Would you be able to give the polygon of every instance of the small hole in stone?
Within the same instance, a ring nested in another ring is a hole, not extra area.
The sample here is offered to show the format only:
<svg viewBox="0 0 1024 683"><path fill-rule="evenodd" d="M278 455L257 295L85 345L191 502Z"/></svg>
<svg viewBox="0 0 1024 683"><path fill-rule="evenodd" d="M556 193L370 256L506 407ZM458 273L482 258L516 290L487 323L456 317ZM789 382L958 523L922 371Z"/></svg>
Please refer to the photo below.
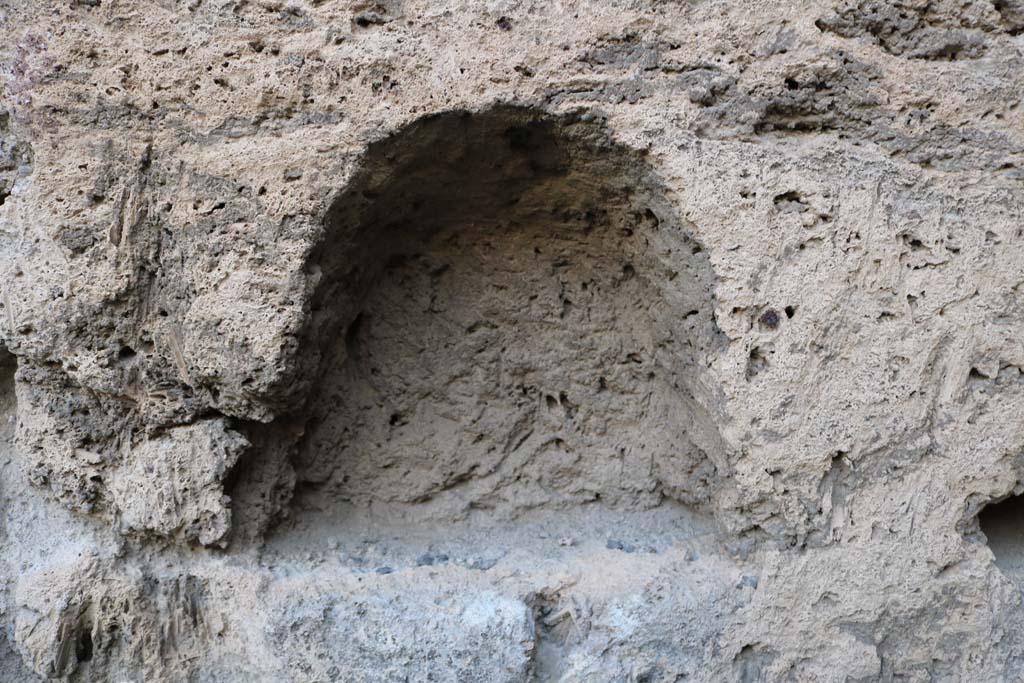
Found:
<svg viewBox="0 0 1024 683"><path fill-rule="evenodd" d="M93 654L93 645L91 633L87 628L80 634L76 644L76 657L79 662L87 662L91 661Z"/></svg>
<svg viewBox="0 0 1024 683"><path fill-rule="evenodd" d="M745 375L748 381L756 376L768 368L770 364L768 358L771 351L771 347L764 347L758 346L751 349L749 353Z"/></svg>

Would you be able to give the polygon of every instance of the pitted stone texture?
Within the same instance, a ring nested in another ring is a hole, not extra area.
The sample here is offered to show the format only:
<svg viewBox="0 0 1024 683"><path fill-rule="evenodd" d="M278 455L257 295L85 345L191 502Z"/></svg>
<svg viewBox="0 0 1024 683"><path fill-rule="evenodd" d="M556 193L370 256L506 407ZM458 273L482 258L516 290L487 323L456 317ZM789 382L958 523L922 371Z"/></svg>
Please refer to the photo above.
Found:
<svg viewBox="0 0 1024 683"><path fill-rule="evenodd" d="M244 438L227 430L223 420L211 420L172 429L166 433L147 441L126 455L126 464L111 487L112 504L119 511L119 523L126 530L136 532L154 532L163 536L179 535L207 546L222 540L230 529L229 499L223 493L222 482L248 443Z"/></svg>
<svg viewBox="0 0 1024 683"><path fill-rule="evenodd" d="M582 581L600 578L633 540L601 538L572 492L581 479L563 476L548 494L557 537L522 539L521 498L473 494L469 508L433 517L447 534L506 515L458 571L360 563L382 540L372 528L341 538L337 557L323 516L373 512L403 547L413 546L411 521L431 517L437 493L397 515L394 502L438 487L395 489L399 470L366 473L380 423L344 438L361 443L360 478L348 480L333 450L323 477L295 454L331 426L305 424L307 399L357 361L322 354L342 347L351 318L319 328L318 312L355 316L367 296L415 316L430 274L397 264L373 287L324 289L321 247L357 264L338 222L338 199L356 190L372 148L439 115L517 107L539 116L586 118L657 177L665 210L703 251L709 290L698 307L722 334L691 355L693 394L707 411L715 486L696 485L690 456L665 475L679 478L658 506L641 462L611 481L599 451L593 475L607 492L645 490L637 515L670 512L683 522L699 513L672 500L700 490L720 529L706 552L707 586L672 564L635 566L624 593L595 593L595 613L614 614L593 639L562 638L558 590L575 577L509 589L510 613L541 614L561 645L523 667L517 629L462 630L456 609L438 616L444 653L467 652L467 635L489 633L508 676L624 680L1013 680L1024 673L1020 588L994 562L976 514L1024 487L1024 352L1022 348L1024 121L1020 2L728 2L589 1L155 2L45 0L0 6L3 94L0 142L0 337L18 362L18 450L3 468L5 574L30 612L3 611L9 641L43 674L70 670L68 629L85 623L56 607L92 604L123 588L145 606L139 575L171 586L200 573L209 612L239 614L224 635L187 640L140 616L139 634L93 641L93 656L70 680L173 680L187 669L220 681L278 680L298 653L269 647L266 595L278 596L276 624L321 580L353 623L330 625L333 633L410 633L358 619L358 584L421 607L449 591L493 592L554 557L550 543L609 552L575 564ZM660 337L673 305L626 308L623 293L668 292L666 271L634 261L635 278L594 304L614 325L578 345ZM464 308L432 321L458 320L484 304L487 282L450 269L437 285ZM437 654L429 640L401 671L413 681L465 671ZM578 274L644 251L598 231L583 246L605 245ZM181 482L145 482L136 501L121 477L179 462L189 461ZM464 248L482 244L488 228L476 225L453 250L427 240L428 253L496 267ZM580 406L572 384L565 398L545 390L529 408L542 432L552 432L545 396ZM537 306L555 303L552 281L531 266L512 285L539 284ZM559 468L558 453L526 476L522 489L534 494ZM389 671L380 653L414 651L405 642L367 651L366 672ZM386 353L394 391L399 374L424 382L401 353ZM407 337L385 334L371 319L361 333L385 350ZM501 317L517 328L529 302L499 301ZM660 420L625 440L637 445L680 424ZM295 553L260 559L266 530ZM561 332L524 338L523 351L562 342ZM397 604L374 611L383 619L427 610ZM394 461L446 478L426 457ZM422 152L423 163L444 162L444 141ZM627 400L593 407L638 418ZM443 372L455 373L464 356L448 362L431 346ZM514 542L530 546L532 554L490 552ZM410 190L446 176L426 168ZM190 540L235 543L226 550L194 547ZM541 235L544 221L527 221L519 235ZM553 350L544 365L579 367ZM150 643L144 665L131 655L137 642ZM343 487L373 481L371 497ZM330 409L351 414L352 393ZM312 490L320 480L335 484L334 495ZM366 261L381 276L388 258ZM422 452L445 455L436 438ZM453 331L460 355L471 341ZM490 484L473 472L462 485ZM427 408L452 398L425 396ZM4 673L17 667L0 651Z"/></svg>
<svg viewBox="0 0 1024 683"><path fill-rule="evenodd" d="M66 392L60 395L38 391L35 385L25 381L21 385L22 422L18 442L23 452L31 456L25 463L31 482L48 490L72 510L103 515L124 532L155 534L208 545L222 541L231 528L228 500L223 491L223 482L248 443L241 435L227 428L224 418L203 420L189 425L175 426L151 436L139 430L135 415L125 403L63 384Z"/></svg>

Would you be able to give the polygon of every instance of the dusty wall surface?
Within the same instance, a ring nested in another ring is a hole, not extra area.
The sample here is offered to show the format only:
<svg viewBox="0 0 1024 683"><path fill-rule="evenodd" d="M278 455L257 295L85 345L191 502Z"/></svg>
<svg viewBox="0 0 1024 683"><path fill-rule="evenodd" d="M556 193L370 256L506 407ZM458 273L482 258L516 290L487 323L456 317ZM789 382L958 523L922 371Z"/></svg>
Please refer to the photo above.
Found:
<svg viewBox="0 0 1024 683"><path fill-rule="evenodd" d="M1024 20L1021 0L630 1L0 0L0 506L0 680L13 682L632 681L1024 681L1024 506L1014 496L1024 491Z"/></svg>

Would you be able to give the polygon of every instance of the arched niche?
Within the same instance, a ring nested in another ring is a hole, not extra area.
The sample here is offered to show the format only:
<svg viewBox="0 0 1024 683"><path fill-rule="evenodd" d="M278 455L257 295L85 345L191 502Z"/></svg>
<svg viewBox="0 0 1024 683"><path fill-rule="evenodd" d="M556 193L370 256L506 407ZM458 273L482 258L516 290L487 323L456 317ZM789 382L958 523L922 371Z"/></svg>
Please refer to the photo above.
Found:
<svg viewBox="0 0 1024 683"><path fill-rule="evenodd" d="M307 358L313 379L306 428L295 463L298 507L321 510L342 504L454 521L475 510L510 516L527 509L567 509L584 503L640 511L671 501L693 506L707 505L720 478L721 450L714 414L716 398L704 371L720 337L713 318L712 273L706 255L690 234L643 155L614 142L600 119L582 114L552 115L529 108L499 106L479 112L450 112L426 117L369 146L355 175L330 208L323 239L309 261L316 284Z"/></svg>

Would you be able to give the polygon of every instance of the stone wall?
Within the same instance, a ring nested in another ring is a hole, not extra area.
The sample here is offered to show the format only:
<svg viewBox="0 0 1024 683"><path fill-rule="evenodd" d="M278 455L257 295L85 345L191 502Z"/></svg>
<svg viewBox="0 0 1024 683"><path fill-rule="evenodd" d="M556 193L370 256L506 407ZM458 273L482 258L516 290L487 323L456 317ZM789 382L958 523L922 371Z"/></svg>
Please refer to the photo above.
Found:
<svg viewBox="0 0 1024 683"><path fill-rule="evenodd" d="M1024 532L1019 532L1024 460L1024 5L1019 0L787 1L267 0L10 0L0 5L0 499L0 680L26 682L624 681L1013 681L1024 676Z"/></svg>

